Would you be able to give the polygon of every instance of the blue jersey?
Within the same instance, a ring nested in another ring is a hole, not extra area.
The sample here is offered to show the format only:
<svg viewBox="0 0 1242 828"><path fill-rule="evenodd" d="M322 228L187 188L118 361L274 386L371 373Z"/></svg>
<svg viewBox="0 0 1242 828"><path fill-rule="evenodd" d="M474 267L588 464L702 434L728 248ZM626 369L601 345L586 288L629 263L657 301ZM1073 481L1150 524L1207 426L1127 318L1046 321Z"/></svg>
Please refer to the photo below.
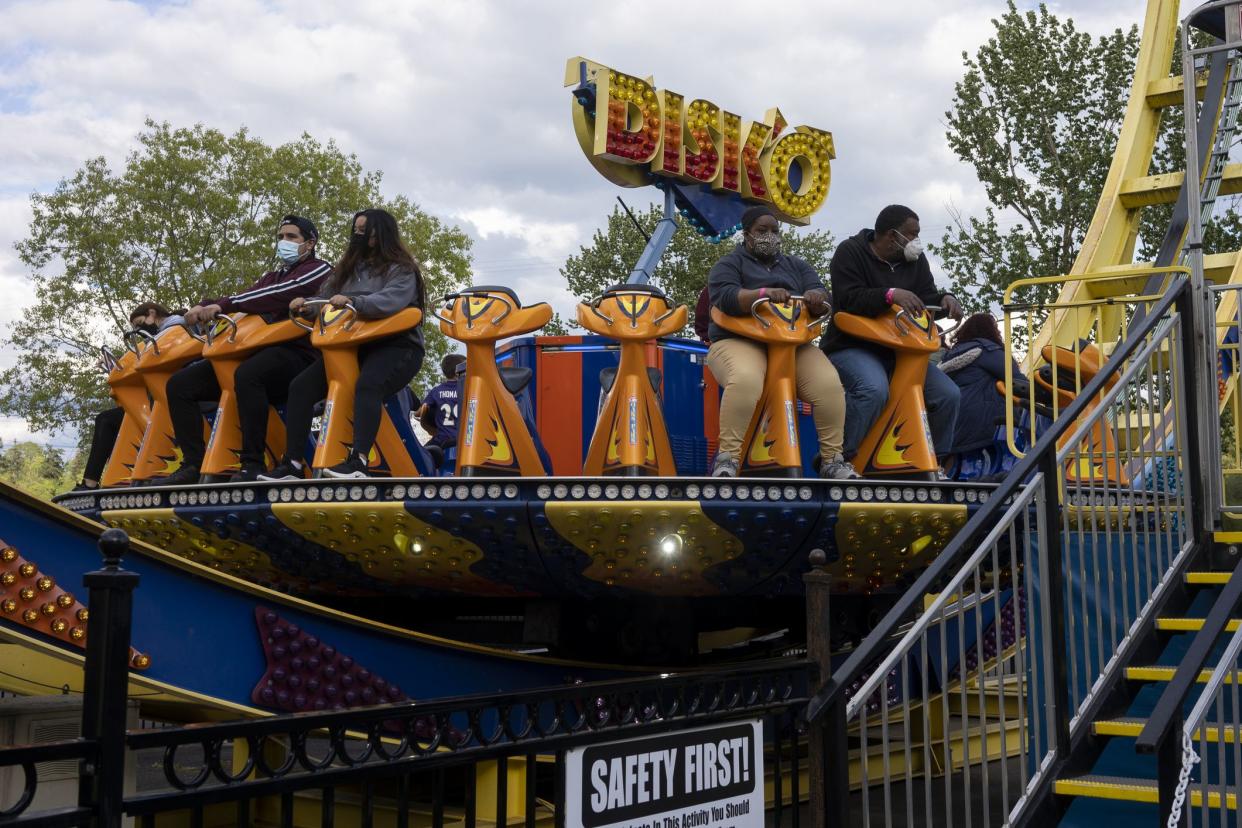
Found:
<svg viewBox="0 0 1242 828"><path fill-rule="evenodd" d="M432 438L434 442L442 444L456 443L458 431L458 387L456 381L439 383L427 395L424 401L434 414L436 431Z"/></svg>

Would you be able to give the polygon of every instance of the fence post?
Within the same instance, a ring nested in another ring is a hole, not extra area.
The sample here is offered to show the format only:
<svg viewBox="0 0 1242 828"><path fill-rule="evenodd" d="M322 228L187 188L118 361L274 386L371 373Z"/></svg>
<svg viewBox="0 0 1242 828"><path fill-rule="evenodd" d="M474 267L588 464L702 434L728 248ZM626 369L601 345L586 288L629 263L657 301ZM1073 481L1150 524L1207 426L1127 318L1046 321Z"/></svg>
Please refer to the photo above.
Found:
<svg viewBox="0 0 1242 828"><path fill-rule="evenodd" d="M1055 448L1049 447L1041 458L1039 466L1043 479L1042 501L1037 517L1039 553L1039 580L1043 606L1044 671L1048 684L1046 697L1052 704L1050 731L1055 741L1057 760L1068 758L1070 747L1070 701L1066 628L1065 583L1063 578L1060 515L1060 468Z"/></svg>
<svg viewBox="0 0 1242 828"><path fill-rule="evenodd" d="M1200 360L1202 344L1198 329L1203 312L1196 312L1201 299L1194 289L1184 287L1176 303L1179 319L1179 343L1182 359L1179 368L1182 376L1180 405L1186 431L1186 439L1180 473L1186 482L1191 532L1194 543L1199 544L1206 539L1215 521L1215 504L1209 503L1208 493L1217 491L1220 483L1212 481L1210 476L1220 476L1220 453L1205 452L1205 440L1210 439L1207 433L1216 434L1216 424L1205 430L1199 416L1200 409L1207 412L1204 417L1214 416L1217 393L1203 388L1205 383L1204 368ZM1216 366L1213 358L1210 372L1212 390L1216 387ZM1201 409L1201 403L1206 397L1214 403L1206 409ZM1213 337L1212 346L1215 354L1215 341Z"/></svg>
<svg viewBox="0 0 1242 828"><path fill-rule="evenodd" d="M811 723L808 738L808 771L812 826L819 828L829 825L846 825L848 816L848 746L844 724L844 707L834 702L819 719ZM813 549L809 555L811 570L803 576L806 597L808 658L817 665L820 683L828 682L832 675L830 635L831 625L829 609L831 577L826 570L827 557L822 549ZM791 806L796 810L800 803L794 802ZM777 789L776 797L784 793Z"/></svg>
<svg viewBox="0 0 1242 828"><path fill-rule="evenodd" d="M1174 795L1179 784L1182 764L1182 741L1184 722L1180 706L1169 724L1157 749L1157 762L1159 802L1159 825L1164 826L1168 825L1173 803ZM1189 826L1189 791L1178 826Z"/></svg>
<svg viewBox="0 0 1242 828"><path fill-rule="evenodd" d="M97 742L93 760L84 763L79 783L79 805L92 808L94 815L94 825L100 828L115 828L121 825L123 812L127 692L130 655L132 597L139 580L138 574L120 569L121 559L129 547L129 537L121 530L113 528L103 532L98 544L103 557L103 568L84 575L84 584L89 590L88 607L89 613L83 693L82 738Z"/></svg>

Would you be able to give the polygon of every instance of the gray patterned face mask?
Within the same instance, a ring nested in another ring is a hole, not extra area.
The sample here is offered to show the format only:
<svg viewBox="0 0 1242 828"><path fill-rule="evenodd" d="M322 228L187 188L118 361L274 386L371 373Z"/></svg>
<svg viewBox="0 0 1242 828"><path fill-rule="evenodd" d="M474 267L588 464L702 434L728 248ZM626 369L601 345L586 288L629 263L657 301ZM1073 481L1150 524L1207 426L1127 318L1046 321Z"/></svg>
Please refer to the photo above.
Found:
<svg viewBox="0 0 1242 828"><path fill-rule="evenodd" d="M779 254L781 247L781 239L779 234L774 232L753 234L752 238L753 252L757 257L765 259L773 259Z"/></svg>

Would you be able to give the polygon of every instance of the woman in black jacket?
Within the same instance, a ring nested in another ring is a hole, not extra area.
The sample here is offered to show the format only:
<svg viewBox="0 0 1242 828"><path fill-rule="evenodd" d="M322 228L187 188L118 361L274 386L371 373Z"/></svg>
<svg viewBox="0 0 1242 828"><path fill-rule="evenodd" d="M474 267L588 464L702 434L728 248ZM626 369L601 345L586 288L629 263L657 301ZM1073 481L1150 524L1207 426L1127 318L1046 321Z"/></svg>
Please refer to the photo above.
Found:
<svg viewBox="0 0 1242 828"><path fill-rule="evenodd" d="M997 426L1002 423L1005 416L1005 398L997 391L996 382L1005 380L1005 346L996 321L990 313L978 313L967 318L957 331L953 346L944 356L939 368L961 389L960 406L955 428L952 452L957 454L993 445ZM1015 360L1012 377L1025 379Z"/></svg>

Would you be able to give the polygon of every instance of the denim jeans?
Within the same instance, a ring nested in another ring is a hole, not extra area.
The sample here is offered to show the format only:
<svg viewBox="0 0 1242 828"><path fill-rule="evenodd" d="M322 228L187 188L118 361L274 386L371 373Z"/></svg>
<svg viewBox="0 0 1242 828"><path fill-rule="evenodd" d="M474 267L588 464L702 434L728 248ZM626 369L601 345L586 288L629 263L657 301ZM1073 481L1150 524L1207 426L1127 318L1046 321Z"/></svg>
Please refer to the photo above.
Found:
<svg viewBox="0 0 1242 828"><path fill-rule="evenodd" d="M888 401L889 379L895 360L891 355L884 356L867 348L854 347L832 352L829 357L837 371L846 392L846 414L844 434L844 453L847 458L853 457L862 441ZM952 445L960 398L959 387L936 366L929 364L924 385L924 393L934 450L942 456L948 453Z"/></svg>

